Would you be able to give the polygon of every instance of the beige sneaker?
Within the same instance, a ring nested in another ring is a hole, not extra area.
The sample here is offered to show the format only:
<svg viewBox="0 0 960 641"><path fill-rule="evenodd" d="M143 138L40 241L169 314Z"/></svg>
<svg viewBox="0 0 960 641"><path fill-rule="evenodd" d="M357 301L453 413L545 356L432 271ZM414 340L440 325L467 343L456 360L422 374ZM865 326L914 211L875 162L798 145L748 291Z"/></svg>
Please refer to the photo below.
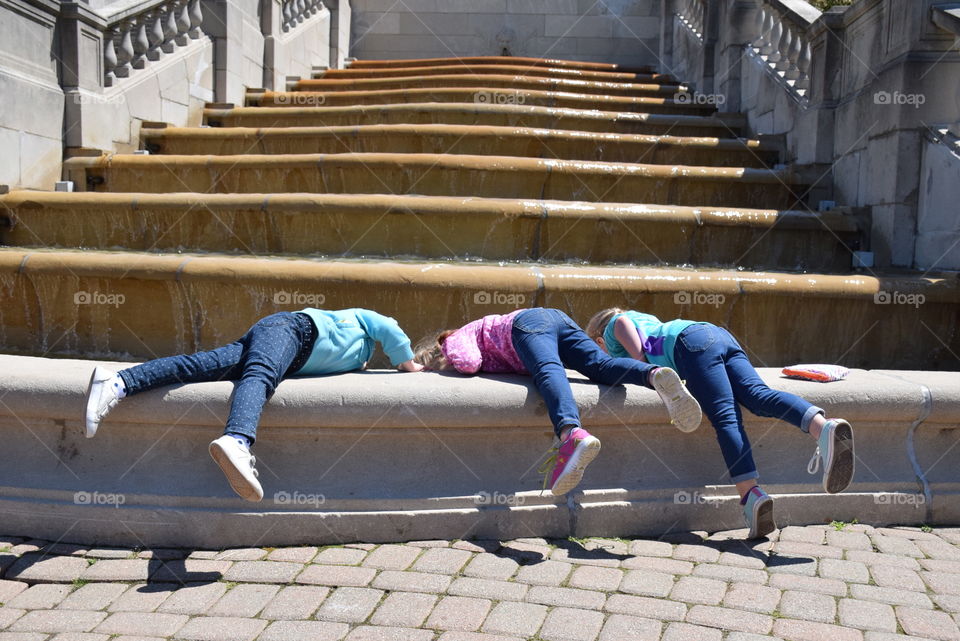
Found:
<svg viewBox="0 0 960 641"><path fill-rule="evenodd" d="M654 372L652 384L664 403L671 418L671 423L683 432L692 432L698 428L702 419L702 413L699 403L690 393L675 371L667 367L660 367Z"/></svg>
<svg viewBox="0 0 960 641"><path fill-rule="evenodd" d="M263 497L263 491L258 479L258 473L255 467L256 460L254 456L233 437L228 435L224 435L210 443L209 450L212 457L224 473L233 490L244 499L253 502L260 502Z"/></svg>

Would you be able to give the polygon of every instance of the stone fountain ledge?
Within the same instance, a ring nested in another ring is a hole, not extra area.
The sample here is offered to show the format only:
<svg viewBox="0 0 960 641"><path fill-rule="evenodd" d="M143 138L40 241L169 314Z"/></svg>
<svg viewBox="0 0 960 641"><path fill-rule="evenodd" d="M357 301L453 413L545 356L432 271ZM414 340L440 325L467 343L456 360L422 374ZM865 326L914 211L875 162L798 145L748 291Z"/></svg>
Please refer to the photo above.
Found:
<svg viewBox="0 0 960 641"><path fill-rule="evenodd" d="M706 424L689 436L669 427L656 395L647 389L596 386L570 373L585 425L603 440L604 449L576 492L563 499L541 494L537 463L550 441L545 407L527 377L495 376L469 378L433 373L412 374L377 370L331 377L283 381L264 411L256 450L266 499L255 505L236 499L204 449L225 422L232 383L188 384L149 392L123 401L104 423L95 440L82 437L83 393L95 362L0 355L0 428L7 462L0 469L0 517L6 531L61 541L148 546L219 546L396 541L430 538L657 535L672 530L741 528L736 498L725 477L712 429ZM798 393L855 424L859 457L856 481L847 493L827 497L804 468L814 446L808 438L786 424L749 416L747 426L766 488L777 496L780 525L859 520L863 523L955 523L959 521L960 373L855 370L845 382L825 384L783 379L777 369L762 369L760 375L774 387Z"/></svg>

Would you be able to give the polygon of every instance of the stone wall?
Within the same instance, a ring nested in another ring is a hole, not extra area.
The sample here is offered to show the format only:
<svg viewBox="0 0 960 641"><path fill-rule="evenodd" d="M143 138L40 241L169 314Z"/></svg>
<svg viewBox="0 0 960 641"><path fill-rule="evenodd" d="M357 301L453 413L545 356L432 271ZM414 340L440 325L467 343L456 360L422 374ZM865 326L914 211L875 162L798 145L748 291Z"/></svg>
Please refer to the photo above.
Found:
<svg viewBox="0 0 960 641"><path fill-rule="evenodd" d="M55 29L58 3L51 0L0 0L0 97L2 101L2 114L0 118L0 184L19 185L27 188L50 189L59 178L62 147L64 109L64 94L58 82L58 59L60 50Z"/></svg>
<svg viewBox="0 0 960 641"><path fill-rule="evenodd" d="M351 50L354 57L374 59L501 55L542 57L618 63L629 65L656 65L659 47L660 0L454 0L353 0L354 15Z"/></svg>
<svg viewBox="0 0 960 641"><path fill-rule="evenodd" d="M0 186L50 190L61 177L62 156L94 149L125 153L140 148L139 130L143 121L160 121L179 126L200 125L204 103L215 101L243 104L247 88L283 88L288 76L309 77L316 66L335 65L341 65L348 54L350 10L349 0L142 0L138 2L55 2L51 0L0 0L0 94L5 102L0 117L0 144L6 152L0 159Z"/></svg>
<svg viewBox="0 0 960 641"><path fill-rule="evenodd" d="M948 248L959 238L955 217L930 208L951 200L948 175L957 176L960 166L947 150L925 151L929 131L960 122L960 50L948 20L936 20L948 4L934 0L860 0L849 7L836 7L823 15L802 0L737 0L712 6L706 17L704 45L692 48L688 37L668 64L693 72L692 79L709 98L723 103L722 110L745 112L752 134L783 134L790 162L796 165L807 183L813 185L809 202L814 208L822 198L844 205L870 208L873 217L869 250L874 251L876 265L933 269L957 269L960 258ZM665 0L672 21L664 26L664 33L676 31L680 17L701 0ZM937 243L940 253L925 243L934 237L944 241L946 231L952 240ZM704 68L698 75L696 65L679 57L703 58ZM931 169L921 169L926 158ZM921 200L928 209L921 214Z"/></svg>

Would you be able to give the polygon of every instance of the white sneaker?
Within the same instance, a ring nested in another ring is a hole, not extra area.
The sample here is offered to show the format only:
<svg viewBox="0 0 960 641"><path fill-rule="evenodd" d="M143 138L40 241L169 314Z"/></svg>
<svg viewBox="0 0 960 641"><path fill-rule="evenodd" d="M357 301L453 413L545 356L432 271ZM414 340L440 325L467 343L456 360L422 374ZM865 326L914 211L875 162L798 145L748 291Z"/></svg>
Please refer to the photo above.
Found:
<svg viewBox="0 0 960 641"><path fill-rule="evenodd" d="M114 387L113 382L117 374L103 367L97 366L92 373L87 392L87 401L85 417L86 431L86 438L94 437L102 420L117 404L121 398Z"/></svg>
<svg viewBox="0 0 960 641"><path fill-rule="evenodd" d="M652 384L664 403L671 418L671 423L683 432L692 432L698 428L702 419L702 413L699 403L690 393L677 374L672 368L662 367L655 371Z"/></svg>
<svg viewBox="0 0 960 641"><path fill-rule="evenodd" d="M263 491L258 479L258 473L255 467L256 458L232 436L224 435L210 443L209 450L212 457L224 473L233 490L244 499L253 502L260 502L263 497Z"/></svg>

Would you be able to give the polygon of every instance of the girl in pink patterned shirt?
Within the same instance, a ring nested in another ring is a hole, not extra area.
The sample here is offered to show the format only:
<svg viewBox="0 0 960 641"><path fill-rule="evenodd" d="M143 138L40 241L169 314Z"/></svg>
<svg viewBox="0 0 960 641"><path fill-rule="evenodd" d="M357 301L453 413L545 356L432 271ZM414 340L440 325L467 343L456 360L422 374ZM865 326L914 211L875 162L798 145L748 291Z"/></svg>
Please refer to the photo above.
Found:
<svg viewBox="0 0 960 641"><path fill-rule="evenodd" d="M601 442L582 428L578 410L564 368L572 368L595 382L608 385L632 383L655 389L664 401L674 424L685 432L695 429L701 421L701 409L673 370L628 358L615 358L608 355L566 314L556 309L535 308L518 310L505 315L488 315L458 329L445 331L421 344L413 359L431 370L454 370L463 374L490 373L508 373L529 374L543 397L560 444L550 482L552 494L566 494L580 482L585 468L599 452Z"/></svg>

